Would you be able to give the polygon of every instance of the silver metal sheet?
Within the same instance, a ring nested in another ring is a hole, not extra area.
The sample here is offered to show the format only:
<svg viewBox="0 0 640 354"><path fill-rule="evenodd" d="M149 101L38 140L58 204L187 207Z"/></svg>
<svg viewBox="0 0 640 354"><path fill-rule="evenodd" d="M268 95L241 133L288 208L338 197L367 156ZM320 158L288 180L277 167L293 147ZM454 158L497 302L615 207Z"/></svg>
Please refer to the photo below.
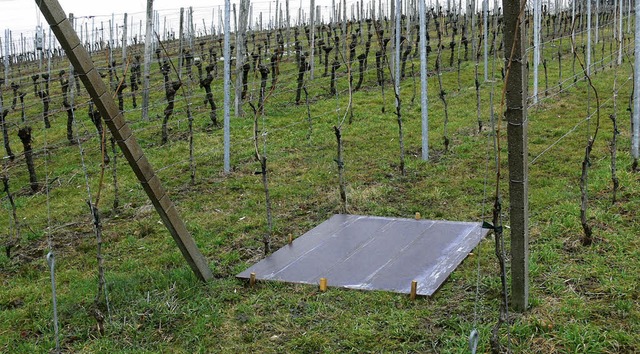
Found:
<svg viewBox="0 0 640 354"><path fill-rule="evenodd" d="M381 290L409 294L412 280L418 283L417 294L431 296L488 232L479 223L407 219L337 214L284 247L236 276L240 278L249 278L251 273L255 273L258 280L271 280L297 283L318 284L320 278L326 278L329 286L368 290Z"/></svg>

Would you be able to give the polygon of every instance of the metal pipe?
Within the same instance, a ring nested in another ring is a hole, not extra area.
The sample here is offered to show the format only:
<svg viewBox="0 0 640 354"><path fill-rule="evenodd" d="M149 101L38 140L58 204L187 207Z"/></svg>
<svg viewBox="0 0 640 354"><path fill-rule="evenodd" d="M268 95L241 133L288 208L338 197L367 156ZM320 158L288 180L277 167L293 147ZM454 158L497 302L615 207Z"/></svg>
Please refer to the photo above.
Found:
<svg viewBox="0 0 640 354"><path fill-rule="evenodd" d="M541 0L534 0L534 32L533 37L534 42L533 57L533 104L538 104L538 80L539 76L540 54L540 24L541 18L540 14L541 10ZM486 39L485 42L486 45Z"/></svg>
<svg viewBox="0 0 640 354"><path fill-rule="evenodd" d="M488 22L488 0L483 0L483 28L484 58L484 81L487 82L488 80ZM535 0L539 4L540 0ZM537 78L536 81L537 83Z"/></svg>
<svg viewBox="0 0 640 354"><path fill-rule="evenodd" d="M224 43L224 120L224 173L230 173L230 6L230 0L225 0Z"/></svg>
<svg viewBox="0 0 640 354"><path fill-rule="evenodd" d="M153 7L153 0L147 0L146 19L146 29L144 50L144 66L143 70L144 72L143 95L142 118L144 120L148 120L149 98L150 69L151 61L151 48L153 25L152 27Z"/></svg>
<svg viewBox="0 0 640 354"><path fill-rule="evenodd" d="M587 0L586 2L587 12L587 46L586 51L587 49L586 58L586 71L587 75L590 75L591 59L591 24L591 0Z"/></svg>
<svg viewBox="0 0 640 354"><path fill-rule="evenodd" d="M426 42L426 11L425 0L419 0L420 41L420 61L421 83L421 107L422 129L422 160L426 161L429 159L428 132L428 96L427 73Z"/></svg>
<svg viewBox="0 0 640 354"><path fill-rule="evenodd" d="M634 53L635 57L634 64L634 87L633 108L631 146L632 157L636 160L639 158L640 142L640 34L640 16L635 16L635 46ZM640 1L635 1L635 13L640 15Z"/></svg>

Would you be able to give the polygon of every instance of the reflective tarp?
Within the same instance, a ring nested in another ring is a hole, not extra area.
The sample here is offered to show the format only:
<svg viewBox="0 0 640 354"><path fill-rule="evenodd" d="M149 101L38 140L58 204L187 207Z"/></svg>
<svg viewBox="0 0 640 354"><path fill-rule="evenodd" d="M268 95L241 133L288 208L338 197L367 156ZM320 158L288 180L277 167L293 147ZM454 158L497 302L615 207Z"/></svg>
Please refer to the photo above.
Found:
<svg viewBox="0 0 640 354"><path fill-rule="evenodd" d="M417 280L417 294L430 296L436 291L449 275L476 246L489 230L481 229L481 223L407 219L337 214L238 275L239 278L249 278L251 273L255 273L258 280L269 280L296 283L318 284L320 278L326 278L329 286L368 290L382 290L409 294L412 280Z"/></svg>

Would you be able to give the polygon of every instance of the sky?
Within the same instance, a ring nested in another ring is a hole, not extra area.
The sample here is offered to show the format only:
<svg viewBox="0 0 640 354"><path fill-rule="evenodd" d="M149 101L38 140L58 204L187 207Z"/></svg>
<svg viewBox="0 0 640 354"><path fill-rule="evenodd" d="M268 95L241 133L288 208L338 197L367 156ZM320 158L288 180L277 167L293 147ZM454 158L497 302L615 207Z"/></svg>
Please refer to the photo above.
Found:
<svg viewBox="0 0 640 354"><path fill-rule="evenodd" d="M123 13L136 14L143 17L146 9L146 0L110 0L106 1L84 0L59 0L60 4L67 14L72 12L76 16L99 16L107 18L113 13L119 14ZM4 30L8 28L15 32L31 32L39 22L37 21L46 22L39 12L37 8L35 0L0 0L0 29ZM154 10L166 10L192 6L201 8L206 7L210 8L225 4L222 0L183 0L179 1L171 0L154 0Z"/></svg>
<svg viewBox="0 0 640 354"><path fill-rule="evenodd" d="M102 28L101 34L104 40L108 40L108 26L113 14L115 23L121 26L123 19L122 14L128 13L128 32L130 37L143 31L146 7L146 0L58 0L66 13L73 13L78 20L77 25L82 26L92 32L92 28L96 28L95 34ZM179 7L193 7L194 13L194 23L197 34L202 34L204 28L210 31L212 22L216 31L221 23L218 9L224 9L224 0L154 0L153 9L159 12L159 28L155 28L158 33L173 30L177 33L179 26ZM24 43L33 43L36 25L42 24L46 35L48 27L36 4L36 0L0 0L0 38L4 46L7 29L11 30L12 39L15 47L20 41L20 34L24 35L25 39ZM269 20L270 10L275 16L276 0L254 0L250 2L253 7L253 28L257 28L257 19L262 11L265 27ZM293 23L298 19L298 8L302 7L308 17L310 0L290 0L290 15ZM323 19L327 20L331 11L332 3L340 4L343 0L315 0L316 5L320 6ZM356 9L356 4L362 0L346 0L348 16ZM455 5L458 0L426 0L427 6L438 2L444 6L448 3ZM365 8L372 2L378 6L381 0L364 0ZM382 0L382 6L386 7L391 0ZM239 3L239 0L231 0L231 3ZM286 0L278 0L283 6ZM490 4L498 0L486 0ZM114 38L118 38L118 33L114 33ZM0 55L4 52L1 48Z"/></svg>
<svg viewBox="0 0 640 354"><path fill-rule="evenodd" d="M67 14L72 12L76 17L89 16L97 16L108 21L112 13L118 14L127 13L131 16L143 19L146 8L146 0L110 0L106 1L84 0L58 0ZM0 28L4 37L4 30L8 28L15 33L32 33L39 21L46 22L37 9L36 0L0 0ZM224 6L224 0L155 0L153 7L161 13L169 13L171 9L176 15L180 7L188 8L192 6L195 12L209 13L207 22L211 22L211 10L216 8L216 17L218 6ZM258 0L252 1L254 8L254 17L258 16L258 7L265 13L265 22L270 3L275 14L275 0ZM310 0L290 0L291 16L297 16L297 10L301 5L308 11ZM316 0L316 4L328 9L331 5L332 0ZM348 8L353 4L358 0L347 0ZM240 2L237 0L232 0L231 4Z"/></svg>
<svg viewBox="0 0 640 354"><path fill-rule="evenodd" d="M147 0L109 0L105 1L87 0L58 0L66 14L73 13L77 20L76 26L89 31L89 37L100 36L107 41L109 37L109 22L114 14L113 21L122 27L124 13L128 13L128 33L130 37L140 33L144 33L144 24ZM0 56L4 54L6 39L7 29L11 31L11 37L15 50L20 51L22 46L26 45L28 51L33 44L36 28L39 24L43 26L45 38L49 29L45 19L40 13L35 0L0 0L0 39L3 44L0 50ZM172 31L177 32L179 27L179 13L180 7L188 8L193 6L194 14L194 24L197 34L203 34L204 27L210 33L212 22L216 31L221 27L220 14L224 7L224 0L154 0L153 9L158 12L160 28L155 29L159 34ZM270 10L275 17L276 0L252 0L253 13L252 28L256 28L260 12L262 12L265 27L269 21ZM310 0L290 0L290 14L292 22L298 19L298 9L302 6L308 17ZM340 5L342 0L315 0L316 6L320 6L323 18L328 18L333 1ZM360 0L346 0L349 15ZM379 0L364 0L365 4L374 1L377 5ZM230 0L231 4L238 4L240 0ZM119 37L121 33L114 33L114 39ZM283 7L286 0L278 0ZM390 0L382 0L383 7ZM20 40L22 34L26 40ZM54 40L53 47L57 45Z"/></svg>

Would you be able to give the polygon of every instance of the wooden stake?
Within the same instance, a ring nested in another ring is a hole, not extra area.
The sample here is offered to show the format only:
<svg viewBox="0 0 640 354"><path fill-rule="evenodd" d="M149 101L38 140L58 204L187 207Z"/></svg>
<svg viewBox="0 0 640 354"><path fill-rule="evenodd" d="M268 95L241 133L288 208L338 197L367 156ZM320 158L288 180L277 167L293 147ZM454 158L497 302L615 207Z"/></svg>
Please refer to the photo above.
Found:
<svg viewBox="0 0 640 354"><path fill-rule="evenodd" d="M319 289L321 292L325 292L327 289L327 279L325 278L320 278L319 285Z"/></svg>
<svg viewBox="0 0 640 354"><path fill-rule="evenodd" d="M527 107L528 72L526 66L526 38L524 21L520 20L520 9L524 7L524 0L516 1L503 0L504 18L504 40L506 65L508 69L508 75L505 81L505 107L506 105L505 118L509 122L507 130L508 148L509 182L509 198L511 229L511 266L512 280L511 303L516 311L523 312L528 308L529 290L529 233L528 180L528 130Z"/></svg>
<svg viewBox="0 0 640 354"><path fill-rule="evenodd" d="M81 44L78 37L57 0L43 0L36 3L60 42L74 68L79 75L108 128L117 142L130 166L169 232L189 265L199 279L205 281L211 280L213 275L208 265L207 259L203 256L156 174L143 152L128 124L124 119L111 95L106 93L107 89L87 51ZM145 45L150 44L151 38L147 36Z"/></svg>
<svg viewBox="0 0 640 354"><path fill-rule="evenodd" d="M410 300L414 300L416 299L417 291L417 281L413 280L411 283L410 298Z"/></svg>
<svg viewBox="0 0 640 354"><path fill-rule="evenodd" d="M293 241L293 237L292 234L289 234L289 245L291 245Z"/></svg>
<svg viewBox="0 0 640 354"><path fill-rule="evenodd" d="M250 282L249 280L250 287L254 287L256 282L256 273L254 272L253 271L250 275Z"/></svg>
<svg viewBox="0 0 640 354"><path fill-rule="evenodd" d="M421 215L420 212L416 212L415 214L415 218L416 220L420 220L421 219Z"/></svg>

